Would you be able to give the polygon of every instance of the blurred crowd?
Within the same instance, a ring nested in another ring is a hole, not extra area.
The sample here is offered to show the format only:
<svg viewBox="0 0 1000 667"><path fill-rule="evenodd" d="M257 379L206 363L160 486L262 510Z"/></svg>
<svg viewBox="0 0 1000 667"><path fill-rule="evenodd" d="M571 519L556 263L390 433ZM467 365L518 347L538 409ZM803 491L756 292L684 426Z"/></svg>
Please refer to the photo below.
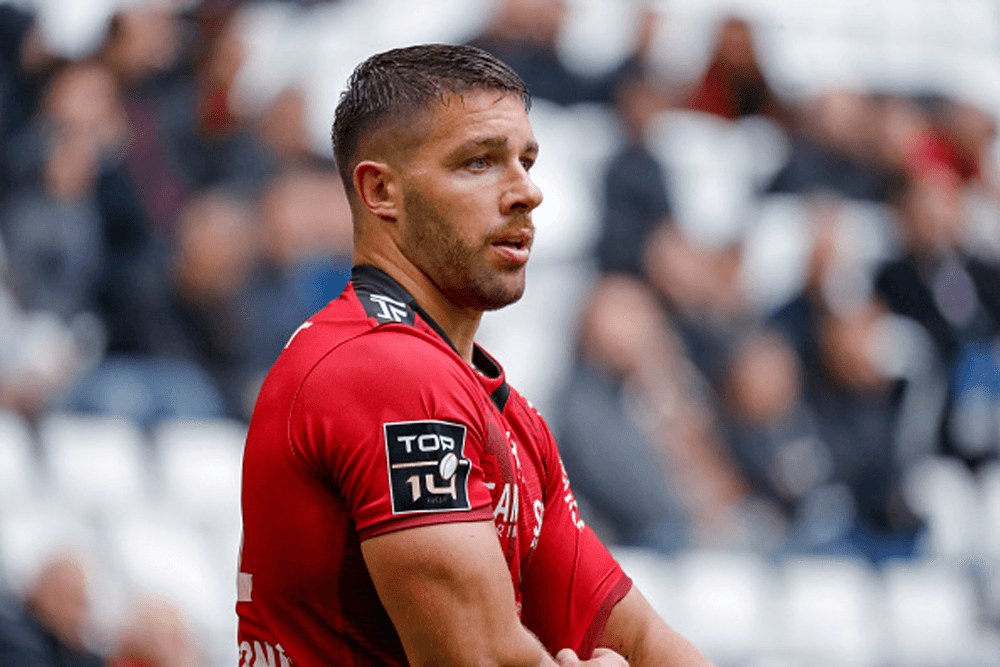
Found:
<svg viewBox="0 0 1000 667"><path fill-rule="evenodd" d="M628 58L607 74L581 74L564 64L557 47L568 7L562 0L503 0L473 43L496 54L520 72L535 97L558 105L597 104L614 112L622 131L621 149L605 166L601 233L591 255L598 277L580 312L573 367L548 416L589 522L610 542L674 553L686 547L739 547L771 555L802 553L858 556L873 562L917 555L925 523L903 483L913 463L929 453L952 458L973 473L996 460L1000 447L1000 235L995 112L940 93L837 89L799 100L775 91L758 55L753 24L734 16L717 23L713 50L701 75L687 82L666 77L648 56L659 27L655 11L641 14ZM166 418L248 418L263 376L296 326L340 293L350 276L351 217L334 163L316 152L308 136L306 92L290 86L259 110L242 109L232 93L248 50L235 18L242 3L205 0L196 4L138 3L116 12L98 49L73 61L47 50L32 11L0 4L0 405L33 419L53 409L114 414L146 427ZM666 114L718 131L752 120L770 127L789 146L783 166L751 193L754 206L794 197L808 249L801 284L777 303L760 304L748 290L749 235L707 238L691 232L677 204L685 195L654 139ZM84 573L71 559L48 566L24 602L0 615L0 644L38 652L32 664L100 664L83 649ZM194 660L180 619L168 603L146 600L130 616L136 626L123 629L114 665L185 665Z"/></svg>
<svg viewBox="0 0 1000 667"><path fill-rule="evenodd" d="M641 49L617 75L611 99L627 130L627 143L605 170L605 218L595 257L602 276L582 315L574 373L560 399L558 419L564 457L577 489L612 540L671 551L688 546L739 546L771 554L806 553L860 557L872 563L916 556L925 525L906 493L906 473L925 455L953 457L974 472L996 460L1000 268L996 238L1000 200L993 153L997 130L995 113L932 91L910 95L882 91L828 90L810 99L783 99L770 85L756 53L753 25L731 16L718 24L712 55L699 81L672 83L643 66ZM678 224L669 170L651 137L664 113L685 114L690 127L724 128L757 117L781 132L789 146L785 163L749 197L753 207L788 196L795 200L807 249L802 285L778 302L762 307L747 290L747 257L753 234L707 237ZM544 81L537 81L532 91L544 97Z"/></svg>
<svg viewBox="0 0 1000 667"><path fill-rule="evenodd" d="M111 645L107 647L106 654L95 651L95 639L89 629L92 600L88 571L81 560L71 555L59 555L42 567L35 581L28 587L22 605L5 600L0 609L0 664L21 667L192 667L201 663L194 633L184 615L172 601L152 596L137 597L129 607Z"/></svg>
<svg viewBox="0 0 1000 667"><path fill-rule="evenodd" d="M349 277L351 245L350 214L333 165L308 149L301 90L284 90L263 114L247 118L232 107L229 91L245 57L243 38L232 24L236 3L203 3L181 13L164 3L141 5L114 15L101 48L87 58L71 61L44 52L31 14L7 4L2 8L3 52L0 75L4 92L0 128L4 214L0 225L4 262L0 309L0 332L7 343L0 359L0 403L30 415L54 407L119 414L143 425L170 416L248 417L261 379L296 326L340 292Z"/></svg>

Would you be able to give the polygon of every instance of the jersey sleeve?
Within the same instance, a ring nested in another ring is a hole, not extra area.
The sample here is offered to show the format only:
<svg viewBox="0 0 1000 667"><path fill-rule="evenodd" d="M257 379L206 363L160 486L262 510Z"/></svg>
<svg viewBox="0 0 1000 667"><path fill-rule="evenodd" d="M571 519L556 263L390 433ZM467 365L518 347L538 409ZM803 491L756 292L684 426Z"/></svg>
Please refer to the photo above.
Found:
<svg viewBox="0 0 1000 667"><path fill-rule="evenodd" d="M547 466L541 527L538 536L538 543L524 569L522 583L522 620L553 654L563 648L573 648L582 659L589 659L601 638L612 609L630 590L632 583L608 550L580 518L577 504L553 438L545 428Z"/></svg>
<svg viewBox="0 0 1000 667"><path fill-rule="evenodd" d="M302 384L291 413L289 440L293 457L342 498L362 540L396 530L425 524L491 519L490 494L484 483L480 459L484 437L481 402L449 349L410 329L384 327L346 342L317 363Z"/></svg>

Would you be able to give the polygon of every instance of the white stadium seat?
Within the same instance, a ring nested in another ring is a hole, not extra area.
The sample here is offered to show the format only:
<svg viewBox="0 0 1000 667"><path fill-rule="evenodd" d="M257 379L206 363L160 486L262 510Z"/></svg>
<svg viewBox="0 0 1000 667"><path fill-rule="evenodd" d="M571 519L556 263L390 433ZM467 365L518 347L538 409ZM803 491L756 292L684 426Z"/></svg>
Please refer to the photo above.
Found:
<svg viewBox="0 0 1000 667"><path fill-rule="evenodd" d="M884 574L886 612L890 627L891 644L890 649L894 664L937 666L960 664L976 664L981 641L976 621L976 602L971 583L967 576L944 566L929 563L922 565L900 564L891 568Z"/></svg>
<svg viewBox="0 0 1000 667"><path fill-rule="evenodd" d="M25 420L18 414L0 409L0 515L9 508L27 502L38 492L39 476L38 463L35 456L31 433Z"/></svg>
<svg viewBox="0 0 1000 667"><path fill-rule="evenodd" d="M241 478L242 454L247 428L244 423L232 420L194 421L165 421L154 431L153 440L160 486L157 496L160 509L176 517L178 521L202 531L214 562L226 571L233 581L236 576L236 560L241 536Z"/></svg>
<svg viewBox="0 0 1000 667"><path fill-rule="evenodd" d="M161 423L154 432L153 441L161 486L161 498L170 505L182 511L189 519L196 520L200 517L213 521L219 518L228 518L239 513L242 456L247 427L241 422L231 420L191 421L178 420Z"/></svg>
<svg viewBox="0 0 1000 667"><path fill-rule="evenodd" d="M148 471L144 437L132 423L120 418L65 414L50 414L39 424L39 432L47 466L55 492L82 511L114 515L133 512L140 509L148 500Z"/></svg>
<svg viewBox="0 0 1000 667"><path fill-rule="evenodd" d="M168 516L152 513L142 516L136 516L114 523L111 527L109 544L113 559L129 586L139 591L144 591L172 599L202 628L212 634L230 632L235 636L235 577L229 578L230 573L221 568L212 555L202 533Z"/></svg>
<svg viewBox="0 0 1000 667"><path fill-rule="evenodd" d="M680 603L676 567L674 561L648 549L621 547L612 547L612 553L636 587L661 617L669 624L673 626L681 619L684 611Z"/></svg>
<svg viewBox="0 0 1000 667"><path fill-rule="evenodd" d="M23 505L4 513L0 518L0 570L15 592L23 593L47 561L63 553L91 557L100 554L100 540L92 525L68 506L55 499L47 499L28 505Z"/></svg>
<svg viewBox="0 0 1000 667"><path fill-rule="evenodd" d="M761 558L753 554L737 552L692 551L679 555L676 564L677 590L682 611L675 624L677 629L703 650L709 658L721 664L735 664L770 648L774 640L773 611L773 571Z"/></svg>
<svg viewBox="0 0 1000 667"><path fill-rule="evenodd" d="M930 556L944 559L953 562L965 557L979 547L982 510L978 488L968 469L956 459L928 455L906 473L905 490L907 501L914 510L927 521L927 539Z"/></svg>
<svg viewBox="0 0 1000 667"><path fill-rule="evenodd" d="M880 590L877 576L860 565L841 559L812 557L789 560L782 565L781 590L777 618L781 638L779 652L800 659L802 664L847 664L859 666L881 664L883 628L881 624L877 602Z"/></svg>

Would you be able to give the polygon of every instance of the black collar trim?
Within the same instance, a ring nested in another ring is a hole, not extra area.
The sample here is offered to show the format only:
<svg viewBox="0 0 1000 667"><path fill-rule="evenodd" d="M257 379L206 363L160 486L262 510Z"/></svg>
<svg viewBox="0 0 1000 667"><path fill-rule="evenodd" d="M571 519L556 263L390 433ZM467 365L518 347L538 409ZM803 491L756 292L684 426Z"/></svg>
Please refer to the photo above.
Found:
<svg viewBox="0 0 1000 667"><path fill-rule="evenodd" d="M501 376L502 370L496 362L477 345L473 349L473 364L477 368L487 377L496 379ZM510 388L504 380L490 395L491 399L501 413L502 413L510 394Z"/></svg>
<svg viewBox="0 0 1000 667"><path fill-rule="evenodd" d="M352 282L356 294L368 317L373 318L381 324L392 323L401 323L414 327L417 314L458 354L457 349L444 331L400 284L382 270L370 265L357 265L352 268ZM502 371L498 364L477 345L473 345L473 365L488 378L497 378L501 376ZM502 413L509 396L510 390L505 380L491 395L491 399Z"/></svg>

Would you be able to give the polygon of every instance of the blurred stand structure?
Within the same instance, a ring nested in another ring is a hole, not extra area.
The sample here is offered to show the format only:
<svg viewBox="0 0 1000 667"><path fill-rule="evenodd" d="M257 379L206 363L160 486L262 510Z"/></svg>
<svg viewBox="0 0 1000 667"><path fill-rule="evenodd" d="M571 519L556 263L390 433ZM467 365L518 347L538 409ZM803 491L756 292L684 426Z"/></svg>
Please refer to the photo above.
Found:
<svg viewBox="0 0 1000 667"><path fill-rule="evenodd" d="M234 602L239 540L239 466L245 426L263 375L297 326L342 291L351 263L350 211L329 150L329 117L352 66L374 52L423 40L477 44L513 64L535 94L532 122L543 153L533 175L545 194L525 299L485 319L479 338L556 428L566 464L587 514L661 613L721 665L991 665L1000 662L1000 191L996 128L1000 113L1000 7L990 0L838 0L820 5L767 0L356 0L279 2L223 0L24 0L0 4L0 592L0 652L40 664L268 665L268 655L236 655Z"/></svg>

